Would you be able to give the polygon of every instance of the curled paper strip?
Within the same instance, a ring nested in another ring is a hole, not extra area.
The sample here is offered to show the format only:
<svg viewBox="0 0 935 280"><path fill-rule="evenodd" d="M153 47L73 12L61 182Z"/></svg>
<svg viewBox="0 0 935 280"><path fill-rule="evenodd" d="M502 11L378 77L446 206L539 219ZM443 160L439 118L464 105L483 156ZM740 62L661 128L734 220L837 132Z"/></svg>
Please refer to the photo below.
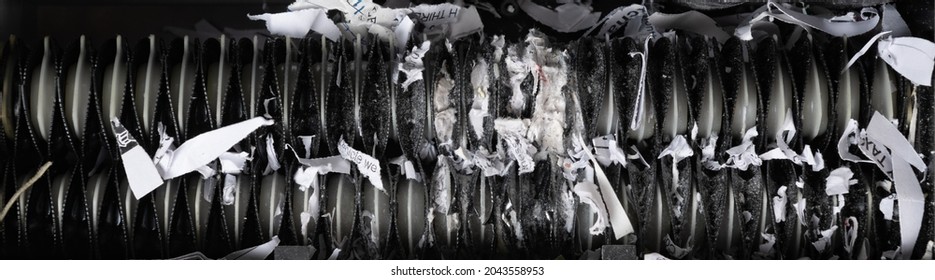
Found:
<svg viewBox="0 0 935 280"><path fill-rule="evenodd" d="M590 228L589 231L592 235L598 235L603 234L604 230L610 225L608 218L607 209L602 198L598 190L598 186L591 182L585 181L575 184L573 191L580 198L581 202L589 205L593 213L597 214L598 218Z"/></svg>
<svg viewBox="0 0 935 280"><path fill-rule="evenodd" d="M369 155L350 147L344 140L342 136L339 140L338 150L342 158L355 164L363 176L367 178L372 185L379 190L385 193L386 191L383 186L383 183L381 177L381 171L380 162L376 159Z"/></svg>
<svg viewBox="0 0 935 280"><path fill-rule="evenodd" d="M842 72L847 69L856 62L858 58L865 54L875 41L877 44L877 54L882 59L896 71L916 85L931 86L932 73L935 68L935 43L927 40L915 37L902 37L884 36L890 35L891 31L886 31L876 35L860 50L851 58L846 65Z"/></svg>
<svg viewBox="0 0 935 280"><path fill-rule="evenodd" d="M872 8L865 8L858 14L860 21L855 18L851 21L845 21L838 17L823 17L808 15L795 11L790 7L771 1L763 7L767 10L760 9L754 12L754 17L749 21L739 26L735 31L734 35L743 40L749 41L753 39L752 35L750 31L753 24L768 18L774 18L788 23L797 25L808 28L813 28L837 37L851 37L866 33L876 27L880 20L876 9Z"/></svg>

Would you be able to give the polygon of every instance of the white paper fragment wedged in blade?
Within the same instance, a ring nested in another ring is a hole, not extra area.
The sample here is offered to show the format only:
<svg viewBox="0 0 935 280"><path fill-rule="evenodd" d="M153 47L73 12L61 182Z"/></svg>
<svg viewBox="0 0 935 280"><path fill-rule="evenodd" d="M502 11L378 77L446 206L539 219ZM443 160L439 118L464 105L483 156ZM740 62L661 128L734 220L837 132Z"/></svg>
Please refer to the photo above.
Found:
<svg viewBox="0 0 935 280"><path fill-rule="evenodd" d="M199 135L186 141L174 151L162 147L167 142L161 142L161 147L152 160L163 179L171 179L186 174L206 165L219 157L259 127L272 125L275 121L260 117L256 117L238 123L216 129Z"/></svg>
<svg viewBox="0 0 935 280"><path fill-rule="evenodd" d="M585 153L591 162L594 169L601 196L607 208L611 226L615 234L614 240L619 239L635 231L625 210L613 189L609 180L601 168L595 157L586 149L584 149ZM580 135L575 135L573 140L577 142L580 146L585 147L586 145Z"/></svg>
<svg viewBox="0 0 935 280"><path fill-rule="evenodd" d="M115 116L111 121L116 141L120 150L122 163L127 177L130 188L135 197L139 199L162 185L163 181L158 171L146 152L124 126L123 126Z"/></svg>
<svg viewBox="0 0 935 280"><path fill-rule="evenodd" d="M414 166L413 162L409 160L403 155L390 160L390 163L397 165L400 167L402 175L403 175L409 180L413 180L421 182L422 178L421 174L417 173Z"/></svg>
<svg viewBox="0 0 935 280"><path fill-rule="evenodd" d="M673 161L673 165L677 165L677 163L683 159L690 157L695 154L693 150L688 143L684 135L677 135L663 151L659 155L657 158L660 159L668 155L672 157Z"/></svg>
<svg viewBox="0 0 935 280"><path fill-rule="evenodd" d="M729 157L724 167L730 167L745 171L751 166L761 166L762 161L755 151L755 145L752 140L754 137L759 136L755 126L753 126L744 133L741 144L733 147L726 151Z"/></svg>
<svg viewBox="0 0 935 280"><path fill-rule="evenodd" d="M608 217L607 209L601 195L598 191L598 186L593 183L586 181L580 182L575 185L573 191L580 199L582 203L589 205L592 213L597 213L598 218L589 229L589 232L593 235L598 235L603 234L604 230L610 225Z"/></svg>
<svg viewBox="0 0 935 280"><path fill-rule="evenodd" d="M595 157L602 166L609 166L615 163L625 167L627 166L627 158L625 152L618 145L615 135L610 134L591 139L595 152Z"/></svg>

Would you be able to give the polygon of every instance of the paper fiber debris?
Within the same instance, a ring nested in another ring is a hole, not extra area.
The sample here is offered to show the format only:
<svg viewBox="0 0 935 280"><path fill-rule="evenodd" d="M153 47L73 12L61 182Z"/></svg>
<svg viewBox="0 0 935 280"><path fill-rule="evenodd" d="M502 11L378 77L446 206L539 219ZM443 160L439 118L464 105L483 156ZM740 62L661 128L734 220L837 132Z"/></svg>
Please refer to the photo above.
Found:
<svg viewBox="0 0 935 280"><path fill-rule="evenodd" d="M206 165L217 158L258 128L264 126L272 125L274 122L261 117L256 117L251 119L203 133L187 141L173 151L163 147L166 142L161 142L160 148L152 160L163 179L171 179L188 173ZM173 141L169 137L168 145Z"/></svg>
<svg viewBox="0 0 935 280"><path fill-rule="evenodd" d="M497 119L495 122L495 129L499 135L502 144L505 144L509 156L517 162L520 174L532 172L535 164L530 154L534 154L536 149L525 137L528 127L527 121L516 119Z"/></svg>
<svg viewBox="0 0 935 280"><path fill-rule="evenodd" d="M267 29L273 34L278 35L282 35L295 38L304 38L310 29L323 35L330 40L335 41L339 39L341 35L340 31L336 25L328 18L324 10L316 9L305 9L301 10L272 14L268 13L257 15L247 15L250 20L262 20L266 22Z"/></svg>
<svg viewBox="0 0 935 280"><path fill-rule="evenodd" d="M136 198L139 199L162 185L163 181L159 173L146 152L120 122L115 116L111 121L116 141L119 147L121 154L121 159L128 181L131 190Z"/></svg>
<svg viewBox="0 0 935 280"><path fill-rule="evenodd" d="M379 190L385 193L386 191L383 186L383 183L381 177L381 171L380 162L371 156L350 147L344 140L343 137L339 139L338 150L342 158L355 164L363 176L367 178L372 185Z"/></svg>

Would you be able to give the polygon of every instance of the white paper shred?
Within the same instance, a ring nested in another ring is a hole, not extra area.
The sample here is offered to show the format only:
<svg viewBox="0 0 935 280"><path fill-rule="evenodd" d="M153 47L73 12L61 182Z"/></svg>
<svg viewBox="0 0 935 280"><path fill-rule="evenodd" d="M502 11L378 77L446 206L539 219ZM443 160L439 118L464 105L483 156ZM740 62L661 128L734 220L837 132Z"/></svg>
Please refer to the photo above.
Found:
<svg viewBox="0 0 935 280"><path fill-rule="evenodd" d="M896 194L895 199L899 200L899 213L902 256L907 257L912 253L922 222L924 206L924 196L921 190L920 181L916 176L914 169L924 173L927 169L925 164L909 142L894 125L878 112L875 112L867 128L857 133L857 145L864 155L873 161L883 173L892 179ZM880 209L888 220L892 218L892 198L887 198L880 202ZM848 145L852 142L848 140Z"/></svg>
<svg viewBox="0 0 935 280"><path fill-rule="evenodd" d="M803 198L802 198L797 201L797 202L793 204L794 210L795 208L797 218L799 221L803 226L807 226L807 223L805 219L804 212L805 209L807 205L807 199Z"/></svg>
<svg viewBox="0 0 935 280"><path fill-rule="evenodd" d="M221 172L225 174L240 174L244 168L247 160L250 160L249 154L245 152L235 153L230 152L226 152L221 154L218 158L221 165Z"/></svg>
<svg viewBox="0 0 935 280"><path fill-rule="evenodd" d="M367 178L374 187L382 192L386 193L381 177L381 171L380 162L371 156L352 148L344 141L342 136L339 140L338 150L342 158L355 164L362 175Z"/></svg>
<svg viewBox="0 0 935 280"><path fill-rule="evenodd" d="M600 192L607 208L610 222L615 234L615 240L634 232L633 227L626 212L614 191L609 180L605 175L595 157L586 149L584 149L585 153L591 162L595 172L595 176L597 179L597 183L600 188ZM573 141L577 141L579 145L586 146L580 135L575 135Z"/></svg>
<svg viewBox="0 0 935 280"><path fill-rule="evenodd" d="M520 0L516 2L525 13L535 20L560 32L569 33L580 31L594 26L600 18L600 12L593 12L590 5L582 4L578 4L570 1L552 9L542 6L531 0Z"/></svg>
<svg viewBox="0 0 935 280"><path fill-rule="evenodd" d="M858 220L854 217L849 217L845 220L844 243L844 247L845 251L849 253L853 253L853 249L857 241L859 225Z"/></svg>
<svg viewBox="0 0 935 280"><path fill-rule="evenodd" d="M630 4L632 5L616 8L609 12L586 32L584 34L596 37L601 38L607 35L618 34L617 31L623 28L622 37L640 38L654 32L653 25L646 22L647 12L645 6L637 4Z"/></svg>
<svg viewBox="0 0 935 280"><path fill-rule="evenodd" d="M387 40L396 35L394 32L407 14L407 10L403 9L393 9L385 8L375 3L371 0L350 1L340 0L299 0L288 6L289 11L295 11L308 9L337 10L345 14L345 22L340 24L339 30L348 38L352 38L354 34L363 34L370 33L380 36L383 40Z"/></svg>
<svg viewBox="0 0 935 280"><path fill-rule="evenodd" d="M421 182L422 180L421 174L417 173L414 166L413 162L408 160L404 155L390 160L390 163L400 166L401 172L408 180L413 180Z"/></svg>
<svg viewBox="0 0 935 280"><path fill-rule="evenodd" d="M271 125L275 122L261 117L254 118L207 132L190 139L174 150L170 150L172 139L167 137L168 141L161 141L159 149L153 159L156 167L163 179L171 179L186 174L203 166L216 159L259 127Z"/></svg>
<svg viewBox="0 0 935 280"><path fill-rule="evenodd" d="M471 6L466 8L465 8L459 13L456 21L449 24L448 39L452 40L456 40L463 37L483 30L484 26L479 14L475 6Z"/></svg>
<svg viewBox="0 0 935 280"><path fill-rule="evenodd" d="M732 147L726 151L729 157L724 166L746 171L750 166L761 166L762 161L755 151L755 145L752 140L752 138L758 136L758 132L756 130L756 126L753 126L745 132L740 145Z"/></svg>
<svg viewBox="0 0 935 280"><path fill-rule="evenodd" d="M482 139L484 132L484 119L490 114L488 113L489 107L489 95L486 90L490 87L490 82L488 74L488 66L485 60L480 57L475 64L471 72L471 84L474 90L473 93L474 93L472 105L468 114L470 123L473 129L476 139Z"/></svg>
<svg viewBox="0 0 935 280"><path fill-rule="evenodd" d="M222 200L221 205L233 205L237 191L237 178L235 175L225 174L224 179L222 193Z"/></svg>
<svg viewBox="0 0 935 280"><path fill-rule="evenodd" d="M852 178L854 174L848 167L840 167L830 172L829 176L826 179L826 194L829 196L844 194L849 193L849 186L857 184L857 180Z"/></svg>
<svg viewBox="0 0 935 280"><path fill-rule="evenodd" d="M831 238L834 233L837 229L837 226L833 226L827 230L823 230L819 232L820 236L818 240L812 242L812 244L816 250L820 253L824 252L830 248L831 244Z"/></svg>
<svg viewBox="0 0 935 280"><path fill-rule="evenodd" d="M935 67L935 43L921 38L911 37L905 23L893 5L883 5L883 17L882 32L870 39L850 60L844 67L843 72L856 62L858 58L864 55L875 42L877 46L877 54L896 71L916 85L931 86L932 74Z"/></svg>
<svg viewBox="0 0 935 280"><path fill-rule="evenodd" d="M592 213L596 213L599 217L590 228L589 231L592 235L602 235L605 229L610 226L608 215L603 199L598 191L598 186L593 183L585 181L575 184L573 191L579 198L581 203L589 205Z"/></svg>
<svg viewBox="0 0 935 280"><path fill-rule="evenodd" d="M137 199L139 199L162 185L163 181L158 170L150 159L149 156L133 137L122 125L116 117L110 119L117 143L121 151L121 160L131 191Z"/></svg>
<svg viewBox="0 0 935 280"><path fill-rule="evenodd" d="M776 243L776 237L774 234L766 233L761 233L764 243L759 244L757 254L764 257L772 254L774 246Z"/></svg>
<svg viewBox="0 0 935 280"><path fill-rule="evenodd" d="M787 195L787 186L782 186L777 190L777 195L772 198L773 202L774 218L775 222L777 223L785 221L786 211L786 205L788 200Z"/></svg>
<svg viewBox="0 0 935 280"><path fill-rule="evenodd" d="M341 32L335 24L328 17L325 10L317 9L306 9L301 10L273 14L267 13L256 15L248 15L248 18L255 21L262 20L266 22L267 29L273 34L278 35L282 35L294 38L304 38L310 29L322 35L332 41L336 41L341 37Z"/></svg>
<svg viewBox="0 0 935 280"><path fill-rule="evenodd" d="M616 136L612 134L596 137L591 140L595 151L595 156L600 164L603 166L609 166L613 164L619 164L625 167L627 164L627 158L625 152L619 146L616 139Z"/></svg>
<svg viewBox="0 0 935 280"><path fill-rule="evenodd" d="M860 158L860 157L849 152L849 147L853 145L857 145L860 134L858 127L858 122L853 119L849 119L844 132L841 137L838 141L837 148L838 153L841 159L848 161L860 163L871 163L871 160L865 160Z"/></svg>
<svg viewBox="0 0 935 280"><path fill-rule="evenodd" d="M431 29L439 26L443 26L457 21L459 15L462 9L460 6L446 3L435 5L428 5L422 4L408 9L409 11L409 16L426 26L426 28Z"/></svg>
<svg viewBox="0 0 935 280"><path fill-rule="evenodd" d="M673 158L673 165L675 165L681 160L692 156L694 153L692 149L683 135L677 135L663 151L659 155L657 158L660 159L668 155Z"/></svg>
<svg viewBox="0 0 935 280"><path fill-rule="evenodd" d="M264 175L268 175L276 171L282 167L279 163L278 157L274 143L275 141L272 135L266 135L265 140L265 144L267 159L267 164L264 171L261 173Z"/></svg>
<svg viewBox="0 0 935 280"><path fill-rule="evenodd" d="M263 260L267 258L275 249L280 244L280 240L277 236L273 236L271 240L263 244L230 253L221 259L232 260Z"/></svg>
<svg viewBox="0 0 935 280"><path fill-rule="evenodd" d="M404 63L399 64L398 69L406 75L406 79L402 84L403 89L406 90L413 83L423 79L423 74L424 66L423 59L431 44L430 41L427 40L418 46L413 46L412 50L406 55Z"/></svg>
<svg viewBox="0 0 935 280"><path fill-rule="evenodd" d="M718 135L711 135L710 137L701 139L700 144L702 153L701 158L702 165L707 169L716 171L721 169L724 166L716 160L715 155L715 151L717 143Z"/></svg>

